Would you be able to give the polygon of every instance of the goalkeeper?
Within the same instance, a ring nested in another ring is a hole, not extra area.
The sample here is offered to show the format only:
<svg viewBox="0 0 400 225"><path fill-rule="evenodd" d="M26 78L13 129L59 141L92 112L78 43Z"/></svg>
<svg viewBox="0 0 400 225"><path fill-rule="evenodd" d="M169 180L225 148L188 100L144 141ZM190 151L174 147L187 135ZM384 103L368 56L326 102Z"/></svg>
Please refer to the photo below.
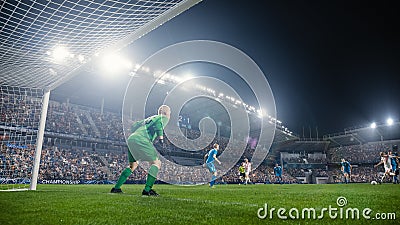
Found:
<svg viewBox="0 0 400 225"><path fill-rule="evenodd" d="M161 105L158 110L158 114L147 118L142 121L136 122L132 127L132 133L128 138L128 153L129 167L122 172L115 186L111 189L111 193L122 193L121 187L132 173L138 167L138 160L143 161L148 161L150 164L150 168L148 172L145 187L141 195L150 196L159 196L152 188L157 176L159 170L161 166L161 162L158 158L157 152L153 144L154 141L157 141L163 145L163 130L169 121L171 109L166 105Z"/></svg>

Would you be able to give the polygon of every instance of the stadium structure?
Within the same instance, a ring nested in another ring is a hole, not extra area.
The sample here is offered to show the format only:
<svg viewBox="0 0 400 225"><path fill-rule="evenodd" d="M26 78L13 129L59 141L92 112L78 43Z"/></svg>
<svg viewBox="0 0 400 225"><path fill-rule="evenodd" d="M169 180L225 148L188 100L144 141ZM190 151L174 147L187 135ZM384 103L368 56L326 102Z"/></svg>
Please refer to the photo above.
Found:
<svg viewBox="0 0 400 225"><path fill-rule="evenodd" d="M116 180L119 173L126 165L126 146L121 114L95 105L80 105L73 102L50 99L50 92L83 71L88 70L98 55L120 50L132 42L191 7L199 2L194 0L158 1L82 1L76 3L69 1L44 1L37 0L32 3L4 1L1 6L0 62L1 106L0 135L1 141L0 176L2 189L19 189L29 187L35 191L37 183L111 183ZM284 166L284 180L288 183L340 183L342 178L338 172L340 159L345 158L354 165L354 182L369 182L376 179L380 170L372 168L379 160L379 152L395 148L400 142L400 121L393 121L389 124L377 124L348 129L342 133L325 135L321 138L305 138L293 133L278 119L261 113L254 106L217 95L215 91L205 86L200 85L193 90L208 96L210 98L199 98L188 103L183 109L179 125L182 132L189 138L194 139L198 137L201 130L197 125L199 120L207 116L218 122L218 131L214 141L219 143L223 147L229 139L230 122L226 113L218 102L227 101L234 107L244 107L251 120L251 132L247 138L248 144L242 159L251 157L258 140L260 119L264 119L275 126L274 141L264 162L260 167L254 168L252 181L259 183L274 183L272 168L275 162ZM166 147L158 149L160 154L178 164L185 165L201 165L204 154L207 148L197 152L192 152L177 148L167 142ZM237 183L240 179L236 176L237 166L218 180L222 183ZM178 81L179 77L170 76L161 81L156 94L160 95L168 90L163 88ZM131 183L141 183L144 179L144 170L137 170L132 176ZM143 67L136 75L143 76L152 76L152 71ZM157 103L149 107L157 107ZM178 177L176 183L181 184Z"/></svg>

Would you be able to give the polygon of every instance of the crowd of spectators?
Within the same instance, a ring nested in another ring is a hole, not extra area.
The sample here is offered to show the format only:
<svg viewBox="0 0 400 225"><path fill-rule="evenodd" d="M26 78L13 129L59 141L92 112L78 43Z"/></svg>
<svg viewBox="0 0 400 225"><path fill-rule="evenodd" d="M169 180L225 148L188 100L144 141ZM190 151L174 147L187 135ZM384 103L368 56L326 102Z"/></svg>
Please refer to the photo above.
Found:
<svg viewBox="0 0 400 225"><path fill-rule="evenodd" d="M34 157L34 146L24 146L24 148L19 147L10 147L4 144L0 144L0 177L14 178L27 177L31 175L31 170L32 164Z"/></svg>
<svg viewBox="0 0 400 225"><path fill-rule="evenodd" d="M318 177L328 177L328 171L326 169L316 168L318 169L314 169L312 170L315 176Z"/></svg>
<svg viewBox="0 0 400 225"><path fill-rule="evenodd" d="M33 96L22 96L12 93L0 92L0 102L1 106L0 111L0 121L2 125L10 126L15 127L22 127L29 128L33 127L39 123L39 118L41 107L41 99Z"/></svg>
<svg viewBox="0 0 400 225"><path fill-rule="evenodd" d="M121 120L121 116L120 114L104 111L105 112L101 113L98 111L94 110L90 110L90 114L100 134L99 138L101 138L116 141L124 141L125 139L123 130L123 126Z"/></svg>
<svg viewBox="0 0 400 225"><path fill-rule="evenodd" d="M393 143L379 142L381 143L369 143L361 145L344 146L342 147L331 148L328 153L329 161L334 162L340 162L342 158L343 158L352 163L376 163L380 161L379 152L385 152L389 151L392 147Z"/></svg>
<svg viewBox="0 0 400 225"><path fill-rule="evenodd" d="M127 153L122 151L85 150L72 147L51 146L43 148L39 175L39 179L98 180L117 180L120 173L127 165ZM62 134L85 136L123 142L125 138L120 114L92 109L71 104L51 101L49 105L45 131ZM370 143L368 144L338 147L329 149L324 157L318 158L306 156L283 158L284 163L299 164L338 164L342 157L354 164L362 165L353 169L352 182L368 182L372 180L376 180L381 169L374 169L371 165L379 161L379 151L389 151L393 143ZM1 92L0 99L2 104L0 119L1 125L31 127L38 123L40 107L40 99L32 97L20 97L7 94ZM180 133L172 133L166 136L165 145L159 152L169 157L174 157L173 153L181 153L180 157L191 157L187 150L197 150L200 146L195 142L204 143L201 138L212 140L208 146L202 146L200 151L196 151L196 157L202 157L210 149L213 143L219 143L222 155L230 140L225 137L215 137L208 134L201 136L201 132L195 129L181 128ZM34 155L34 146L7 146L5 141L1 146L0 165L0 177L30 177ZM189 172L185 167L176 167L172 164L165 164L160 171L160 176L166 180L182 183L194 180L201 182L205 182L210 178L206 170L188 176ZM251 181L258 183L274 183L276 179L273 173L273 165L261 165L251 173ZM312 169L315 176L328 177L334 182L341 182L340 167L332 167L328 169ZM304 170L297 168L284 168L283 180L288 183L298 183L296 177L304 176ZM222 175L220 182L225 183L239 183L238 169L239 164ZM129 179L143 181L147 177L144 169L139 167ZM254 149L248 144L244 152L244 157L251 158ZM238 152L241 150L234 147L229 151ZM238 141L234 140L232 146L238 146ZM188 140L181 137L182 133Z"/></svg>
<svg viewBox="0 0 400 225"><path fill-rule="evenodd" d="M308 164L312 163L317 164L326 164L328 161L326 157L326 154L317 154L319 155L313 154L302 154L304 155L296 154L292 154L284 153L286 154L282 154L281 158L285 163L304 164Z"/></svg>
<svg viewBox="0 0 400 225"><path fill-rule="evenodd" d="M296 168L285 168L285 172L289 174L294 177L301 177L305 176L304 171L304 169Z"/></svg>
<svg viewBox="0 0 400 225"><path fill-rule="evenodd" d="M39 175L38 180L110 180L115 181L119 178L120 173L127 165L127 153L107 151L94 151L85 149L63 148L53 146L43 148L42 151ZM29 178L31 175L35 150L32 145L26 148L12 147L1 145L0 168L0 177L17 178ZM191 181L202 182L207 182L210 178L209 171L205 168L199 170L195 173L191 173L192 168L188 167L178 167L171 163L163 165L159 175L162 179L174 183L190 183ZM274 183L275 179L272 168L261 165L251 173L251 181L255 183ZM238 171L239 163L231 169L218 181L226 183L237 183L240 181ZM147 173L142 167L138 167L130 177L131 182L138 181L143 182L146 178ZM288 183L297 183L296 179L288 174L283 174L284 181Z"/></svg>
<svg viewBox="0 0 400 225"><path fill-rule="evenodd" d="M379 174L383 172L383 168L379 167L380 168L375 168L372 166L361 166L359 167L355 167L352 169L351 178L351 182L363 183L368 182L375 181L379 180L381 175ZM328 176L331 180L331 182L336 183L341 183L344 181L344 177L342 172L341 172L340 168L334 168L336 169L331 169L326 172L328 172Z"/></svg>
<svg viewBox="0 0 400 225"><path fill-rule="evenodd" d="M107 172L107 170L98 159L98 153L94 153L88 150L70 149L61 149L55 146L48 148L43 148L42 150L40 166L38 177L39 180L91 180L105 180L109 179ZM13 146L1 145L0 166L0 177L15 178L30 178L31 176L35 151L34 146Z"/></svg>
<svg viewBox="0 0 400 225"><path fill-rule="evenodd" d="M82 127L79 123L77 118L78 116L73 107L67 104L63 103L63 104L56 102L51 101L49 104L45 127L46 131L49 131L62 134L81 135L85 135L86 132L83 131Z"/></svg>
<svg viewBox="0 0 400 225"><path fill-rule="evenodd" d="M63 148L53 146L43 148L39 173L39 180L53 180L57 179L74 180L117 180L121 172L127 165L127 152L101 151L94 151L85 149ZM35 150L33 146L9 146L1 144L0 167L0 177L7 177L11 178L24 177L30 177L32 168ZM176 167L172 164L165 164L160 172L160 177L164 180L176 183L187 183L194 179L197 182L207 182L209 175L206 168L202 171L190 174L190 167L185 172L185 167ZM368 182L378 179L379 175L384 170L380 167L374 169L373 164L365 164L358 166L354 166L352 172L352 182ZM255 183L275 183L276 179L273 173L273 166L261 165L251 172L251 181ZM340 164L336 166L330 166L329 169L310 169L315 177L329 177L330 182L342 182L343 176L340 170ZM298 183L296 177L304 177L307 169L293 168L284 168L283 179L285 183ZM225 183L240 183L238 168L239 163L223 175L219 181ZM130 177L130 181L139 181L143 182L146 178L146 171L140 167Z"/></svg>

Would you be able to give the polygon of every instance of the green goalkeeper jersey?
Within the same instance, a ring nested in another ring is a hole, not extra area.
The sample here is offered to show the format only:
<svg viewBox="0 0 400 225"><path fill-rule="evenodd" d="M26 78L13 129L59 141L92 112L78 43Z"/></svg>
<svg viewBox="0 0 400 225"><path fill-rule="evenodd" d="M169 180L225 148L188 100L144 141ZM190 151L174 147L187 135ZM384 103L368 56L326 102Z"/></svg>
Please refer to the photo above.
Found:
<svg viewBox="0 0 400 225"><path fill-rule="evenodd" d="M245 167L244 166L240 166L239 169L240 174L241 173L245 173Z"/></svg>
<svg viewBox="0 0 400 225"><path fill-rule="evenodd" d="M149 139L152 143L157 137L162 136L163 136L163 130L169 121L168 118L162 115L156 115L147 118L143 121L143 125L138 128L137 129L132 135L145 137Z"/></svg>

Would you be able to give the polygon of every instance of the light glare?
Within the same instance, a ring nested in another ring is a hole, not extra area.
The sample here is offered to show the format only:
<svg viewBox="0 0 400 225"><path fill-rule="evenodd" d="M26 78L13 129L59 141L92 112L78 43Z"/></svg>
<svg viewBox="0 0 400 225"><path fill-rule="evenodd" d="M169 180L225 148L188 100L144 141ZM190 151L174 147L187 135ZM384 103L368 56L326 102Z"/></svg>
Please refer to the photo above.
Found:
<svg viewBox="0 0 400 225"><path fill-rule="evenodd" d="M66 47L62 46L56 46L53 51L52 54L52 56L54 60L59 62L62 61L66 58L71 55Z"/></svg>
<svg viewBox="0 0 400 225"><path fill-rule="evenodd" d="M388 118L386 122L388 123L386 124L390 126L393 125L393 121L394 122L392 118Z"/></svg>
<svg viewBox="0 0 400 225"><path fill-rule="evenodd" d="M131 62L124 58L119 55L115 54L109 54L102 57L101 63L101 67L102 65L103 69L110 73L112 72L112 73L120 71L123 69L132 69L133 66Z"/></svg>

